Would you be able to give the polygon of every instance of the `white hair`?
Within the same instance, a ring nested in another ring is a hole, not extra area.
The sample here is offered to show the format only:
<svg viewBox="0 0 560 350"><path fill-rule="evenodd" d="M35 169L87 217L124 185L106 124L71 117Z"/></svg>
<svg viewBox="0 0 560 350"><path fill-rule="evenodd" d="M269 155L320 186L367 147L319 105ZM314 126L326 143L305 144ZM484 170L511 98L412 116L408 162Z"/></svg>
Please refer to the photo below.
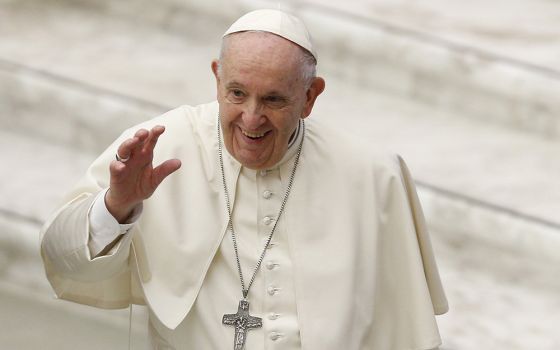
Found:
<svg viewBox="0 0 560 350"><path fill-rule="evenodd" d="M299 62L300 72L300 77L304 83L306 91L311 85L316 77L316 68L317 62L313 54L301 46L297 45L300 50L300 54L298 58ZM218 74L221 75L222 71L221 63L227 50L229 43L229 38L234 35L241 33L252 32L262 33L272 35L276 35L265 31L250 30L252 31L239 32L226 35L222 40L222 42L219 59L218 66Z"/></svg>

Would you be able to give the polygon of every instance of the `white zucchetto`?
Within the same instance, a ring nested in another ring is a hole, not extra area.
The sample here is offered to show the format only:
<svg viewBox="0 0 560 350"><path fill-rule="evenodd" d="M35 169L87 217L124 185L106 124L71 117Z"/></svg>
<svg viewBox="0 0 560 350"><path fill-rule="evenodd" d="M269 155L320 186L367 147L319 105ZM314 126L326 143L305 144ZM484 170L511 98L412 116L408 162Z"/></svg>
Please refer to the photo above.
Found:
<svg viewBox="0 0 560 350"><path fill-rule="evenodd" d="M272 33L282 37L304 48L312 54L316 61L318 57L313 47L311 37L304 23L298 18L292 15L282 11L274 9L260 9L245 14L232 24L228 30L224 33L224 37L233 33L247 31L262 31Z"/></svg>

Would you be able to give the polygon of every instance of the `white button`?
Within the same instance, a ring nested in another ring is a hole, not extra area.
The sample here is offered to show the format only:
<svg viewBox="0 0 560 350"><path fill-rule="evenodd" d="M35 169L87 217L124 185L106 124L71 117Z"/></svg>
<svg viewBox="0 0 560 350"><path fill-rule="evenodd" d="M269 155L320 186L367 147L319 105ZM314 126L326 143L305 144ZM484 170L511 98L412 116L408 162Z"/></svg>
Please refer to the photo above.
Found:
<svg viewBox="0 0 560 350"><path fill-rule="evenodd" d="M267 289L267 293L272 296L276 294L278 290L279 289L271 286L270 285Z"/></svg>
<svg viewBox="0 0 560 350"><path fill-rule="evenodd" d="M273 193L271 191L267 190L266 189L263 193L263 197L266 199L270 199Z"/></svg>
<svg viewBox="0 0 560 350"><path fill-rule="evenodd" d="M266 216L268 217L264 217L262 221L264 223L262 224L269 225L274 221L273 218Z"/></svg>
<svg viewBox="0 0 560 350"><path fill-rule="evenodd" d="M270 320L274 320L278 319L278 318L280 315L276 313L269 313L268 318Z"/></svg>
<svg viewBox="0 0 560 350"><path fill-rule="evenodd" d="M271 261L268 261L266 264L267 269L271 270L275 268L277 265L277 264Z"/></svg>
<svg viewBox="0 0 560 350"><path fill-rule="evenodd" d="M281 334L276 333L272 333L270 334L270 338L273 342L274 341L278 340L281 336Z"/></svg>

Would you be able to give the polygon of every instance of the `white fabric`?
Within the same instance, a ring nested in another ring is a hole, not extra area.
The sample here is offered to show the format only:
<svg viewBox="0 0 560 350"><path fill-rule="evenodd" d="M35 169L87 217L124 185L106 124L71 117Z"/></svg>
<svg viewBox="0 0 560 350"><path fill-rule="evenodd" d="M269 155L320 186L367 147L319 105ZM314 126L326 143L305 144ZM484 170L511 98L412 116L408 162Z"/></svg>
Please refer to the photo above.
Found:
<svg viewBox="0 0 560 350"><path fill-rule="evenodd" d="M106 189L98 194L93 204L89 215L90 221L90 226L91 234L89 238L88 246L92 257L96 256L119 236L126 233L138 219L142 211L142 206L141 204L134 208L133 212L127 223L123 224L119 224L117 220L110 214L105 204L104 199L108 189Z"/></svg>
<svg viewBox="0 0 560 350"><path fill-rule="evenodd" d="M352 139L312 118L306 120L306 135L298 172L282 224L287 236L299 330L302 349L371 349L386 350L431 349L441 344L434 313L444 313L447 307L422 214L408 170L400 158L376 153L367 143ZM166 133L159 141L154 161L158 163L166 159L178 157L184 166L164 182L152 197L144 203L144 210L138 222L106 256L92 259L87 246L89 231L88 214L96 194L108 185L108 167L118 145L136 131L137 127L130 129L93 163L81 183L68 195L68 203L46 224L42 234L42 253L48 278L60 298L101 307L126 307L130 302L147 303L155 320L168 329L176 329L195 312L197 299L206 285L225 236L227 219L217 155L216 129L217 103L193 107L181 107L141 125L145 129L157 124L166 125ZM225 162L228 184L232 197L236 198L241 165L226 153ZM286 179L292 167L284 163L280 168L280 179ZM213 302L230 306L231 299ZM236 271L231 269L229 278L236 279ZM211 317L216 326L222 321Z"/></svg>
<svg viewBox="0 0 560 350"><path fill-rule="evenodd" d="M230 272L237 270L231 237L226 234L212 263L192 310L175 330L168 329L154 317L150 317L150 337L155 349L229 349L233 340L233 328L213 322L225 313L234 313L237 309L237 302L241 296L239 278ZM281 220L275 231L275 235L250 292L251 313L263 318L263 328L250 331L245 349L272 349L279 347L284 350L297 350L301 348L297 318L292 262L289 255L287 235ZM281 179L279 166L263 172L242 168L237 185L236 197L233 203L233 220L238 238L239 249L245 282L249 283L255 264L273 225L282 201L288 179ZM106 247L99 247L100 242L110 243L130 228L131 224L120 225L120 230L115 228L119 224L109 212L104 203L105 190L97 196L90 212L90 249L93 257ZM288 161L290 167L303 135L298 132L281 164ZM134 222L140 216L136 214L130 221Z"/></svg>
<svg viewBox="0 0 560 350"><path fill-rule="evenodd" d="M282 11L274 9L260 9L248 13L241 17L235 22L230 27L223 35L226 36L233 33L247 31L263 31L275 34L293 42L309 51L318 61L318 57L313 45L311 37L304 23L298 18L292 15Z"/></svg>
<svg viewBox="0 0 560 350"><path fill-rule="evenodd" d="M158 349L232 349L234 332L232 327L222 325L219 321L225 313L236 313L241 293L233 247L230 235L225 235L218 251L212 262L192 309L183 321L173 330L168 329L155 317L150 318L151 335ZM250 303L250 313L263 318L263 328L248 331L246 350L276 349L289 350L301 350L293 277L293 265L288 246L288 238L283 220L279 220L274 238L248 296ZM275 219L287 181L286 177L281 179L279 168L263 173L243 168L238 179L233 218L238 240L238 246L245 282L249 282L257 259L274 222L264 218ZM266 189L274 193L267 200L263 195Z"/></svg>

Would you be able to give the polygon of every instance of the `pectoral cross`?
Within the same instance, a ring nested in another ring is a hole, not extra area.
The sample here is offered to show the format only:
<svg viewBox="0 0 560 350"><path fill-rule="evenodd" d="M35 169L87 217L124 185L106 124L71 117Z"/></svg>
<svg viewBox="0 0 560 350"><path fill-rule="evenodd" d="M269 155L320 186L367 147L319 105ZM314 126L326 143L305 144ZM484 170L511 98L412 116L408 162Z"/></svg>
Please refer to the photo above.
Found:
<svg viewBox="0 0 560 350"><path fill-rule="evenodd" d="M225 314L223 317L222 323L226 325L235 326L234 350L242 350L244 347L246 339L247 331L253 329L262 327L262 320L261 318L249 315L249 301L242 299L239 303L238 310L236 314Z"/></svg>

